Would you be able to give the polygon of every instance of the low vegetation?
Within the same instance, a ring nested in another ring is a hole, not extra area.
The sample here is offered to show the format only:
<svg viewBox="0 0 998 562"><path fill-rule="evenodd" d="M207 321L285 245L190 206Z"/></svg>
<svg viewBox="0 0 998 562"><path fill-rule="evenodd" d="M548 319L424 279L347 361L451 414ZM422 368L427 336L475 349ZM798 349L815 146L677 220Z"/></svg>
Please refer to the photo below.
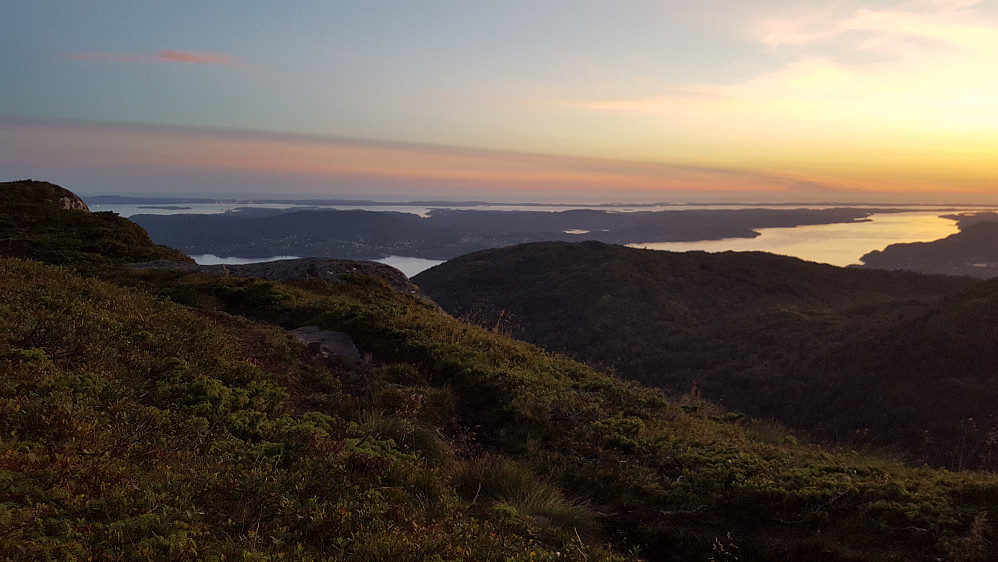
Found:
<svg viewBox="0 0 998 562"><path fill-rule="evenodd" d="M912 468L884 456L830 451L804 443L778 427L730 413L691 393L679 401L485 329L456 320L409 294L398 292L380 278L347 274L338 282L311 280L281 282L163 270L127 271L108 266L99 272L6 257L0 261L0 416L0 556L13 559L272 559L665 560L988 560L998 556L998 481L992 474ZM356 362L320 355L291 337L285 329L308 325L348 333L364 356Z"/></svg>
<svg viewBox="0 0 998 562"><path fill-rule="evenodd" d="M144 230L134 223L111 212L92 213L87 210L66 210L62 198L78 201L77 205L85 207L78 197L63 188L47 182L24 180L0 183L0 257L25 257L69 266L79 270L96 271L109 266L141 261L168 260L191 262L190 258L177 250L152 243Z"/></svg>

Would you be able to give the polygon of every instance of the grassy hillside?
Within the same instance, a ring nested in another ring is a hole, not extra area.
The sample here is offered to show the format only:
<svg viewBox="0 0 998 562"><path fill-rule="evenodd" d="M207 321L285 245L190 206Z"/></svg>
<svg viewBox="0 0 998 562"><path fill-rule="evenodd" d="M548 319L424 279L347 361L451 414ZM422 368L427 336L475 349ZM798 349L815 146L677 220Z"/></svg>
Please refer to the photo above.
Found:
<svg viewBox="0 0 998 562"><path fill-rule="evenodd" d="M846 444L894 447L914 459L952 467L995 468L992 436L998 399L992 381L994 317L988 304L997 294L967 278L932 277L913 273L838 268L765 253L675 253L641 250L595 243L553 244L529 245L466 255L420 274L414 280L447 310L491 326L505 326L513 335L598 366L615 368L622 376L661 387L671 394L689 392L694 382L705 397L753 415L776 418Z"/></svg>
<svg viewBox="0 0 998 562"><path fill-rule="evenodd" d="M0 267L0 420L0 557L25 560L102 558L166 559L535 560L708 560L987 560L997 556L998 480L989 474L908 468L884 457L832 452L800 444L779 428L746 420L691 396L681 402L451 317L376 278L347 274L338 282L311 280L280 282L173 271L103 270L99 279L36 261L2 258ZM308 325L347 333L363 354L356 362L325 356L291 338L286 329Z"/></svg>
<svg viewBox="0 0 998 562"><path fill-rule="evenodd" d="M530 515L544 515L562 524L561 516L589 522L593 516L527 470L516 467L522 489L547 494L534 506L518 509L515 497L504 512L495 495L482 495L476 505L458 493L454 480L472 478L479 466L459 459L435 428L451 422L451 399L446 391L416 385L403 390L387 381L406 367L385 365L366 371L316 364L285 331L220 313L199 312L137 291L118 287L31 262L3 258L0 263L3 308L0 314L0 367L5 373L0 390L4 414L0 420L0 488L6 489L0 509L0 556L20 559L112 557L175 559L284 557L382 560L389 556L497 559L537 552L550 559L558 549L605 559L609 554L583 543L554 523L537 523Z"/></svg>

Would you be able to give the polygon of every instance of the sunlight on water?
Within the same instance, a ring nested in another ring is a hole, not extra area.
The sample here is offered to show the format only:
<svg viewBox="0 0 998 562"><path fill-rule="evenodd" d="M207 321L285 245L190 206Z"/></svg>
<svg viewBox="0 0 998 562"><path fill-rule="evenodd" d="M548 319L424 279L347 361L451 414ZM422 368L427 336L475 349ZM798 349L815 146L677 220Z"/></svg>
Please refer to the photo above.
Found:
<svg viewBox="0 0 998 562"><path fill-rule="evenodd" d="M751 239L738 238L709 241L687 242L667 242L630 244L631 247L675 251L701 250L710 252L733 251L763 251L798 257L807 260L842 266L860 264L859 258L872 250L880 250L892 243L931 241L946 237L958 231L955 221L939 217L939 212L874 213L867 222L801 226L790 228L773 228L757 229L761 236Z"/></svg>
<svg viewBox="0 0 998 562"><path fill-rule="evenodd" d="M737 238L709 241L683 242L653 242L628 244L632 247L674 251L702 250L710 252L733 251L763 251L798 257L807 260L842 266L860 264L859 258L872 250L880 250L893 243L934 241L958 232L955 220L940 218L940 214L956 214L962 212L981 212L988 209L977 209L924 210L892 213L879 213L871 215L869 220L864 222L758 229L760 236L751 239ZM411 277L444 261L398 256L390 256L376 261L395 267ZM264 258L220 257L210 254L193 256L197 263L204 265L226 264L233 265L295 258L298 256L277 256ZM156 213L169 214L189 212L223 212L223 208L220 204L205 205L190 211L155 209ZM426 208L408 209L416 213L430 211ZM402 206L391 210L402 211Z"/></svg>

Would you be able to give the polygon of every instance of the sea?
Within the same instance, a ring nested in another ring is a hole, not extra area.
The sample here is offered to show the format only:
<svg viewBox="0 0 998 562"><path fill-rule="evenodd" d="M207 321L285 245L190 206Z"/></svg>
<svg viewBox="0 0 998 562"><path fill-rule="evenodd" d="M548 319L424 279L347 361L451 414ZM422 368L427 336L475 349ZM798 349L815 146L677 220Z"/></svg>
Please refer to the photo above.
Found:
<svg viewBox="0 0 998 562"><path fill-rule="evenodd" d="M630 247L672 251L762 251L792 256L811 261L841 266L861 264L860 257L874 250L881 250L890 244L934 241L958 232L957 222L941 215L995 211L992 207L905 206L898 211L874 212L863 221L820 225L755 229L760 235L754 238L734 238L689 242L667 242L651 241L629 244ZM620 212L672 210L735 209L795 209L802 208L821 209L842 207L842 205L711 205L685 204L645 206L535 205L463 205L459 207L427 205L336 205L322 206L272 203L260 204L249 202L221 202L161 205L91 205L92 211L112 211L125 217L141 214L210 214L232 212L241 208L284 209L332 209L406 212L426 217L433 209L453 208L491 210L527 210L552 212L576 209L596 209ZM411 277L444 261L402 256L386 256L375 261L391 265ZM198 264L240 264L296 258L298 256L277 256L258 258L204 254L191 256Z"/></svg>

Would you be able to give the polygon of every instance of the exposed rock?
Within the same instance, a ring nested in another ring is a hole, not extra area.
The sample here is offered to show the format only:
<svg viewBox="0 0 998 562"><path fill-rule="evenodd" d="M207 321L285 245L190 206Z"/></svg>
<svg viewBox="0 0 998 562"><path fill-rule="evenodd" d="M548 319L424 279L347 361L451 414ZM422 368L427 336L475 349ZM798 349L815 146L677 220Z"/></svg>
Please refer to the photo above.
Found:
<svg viewBox="0 0 998 562"><path fill-rule="evenodd" d="M294 336L307 345L314 354L323 358L336 357L343 357L353 361L359 360L361 356L359 351L348 334L343 332L325 330L317 326L305 326L290 331Z"/></svg>
<svg viewBox="0 0 998 562"><path fill-rule="evenodd" d="M63 209L90 212L89 208L81 198L71 191L58 185L49 182L28 179L16 181L0 183L0 187L4 188L11 187L15 187L28 190L39 199L46 200Z"/></svg>
<svg viewBox="0 0 998 562"><path fill-rule="evenodd" d="M53 185L54 191L58 201L64 209L71 210L79 210L87 212L90 212L90 210L84 201L80 197L68 190L57 185Z"/></svg>

